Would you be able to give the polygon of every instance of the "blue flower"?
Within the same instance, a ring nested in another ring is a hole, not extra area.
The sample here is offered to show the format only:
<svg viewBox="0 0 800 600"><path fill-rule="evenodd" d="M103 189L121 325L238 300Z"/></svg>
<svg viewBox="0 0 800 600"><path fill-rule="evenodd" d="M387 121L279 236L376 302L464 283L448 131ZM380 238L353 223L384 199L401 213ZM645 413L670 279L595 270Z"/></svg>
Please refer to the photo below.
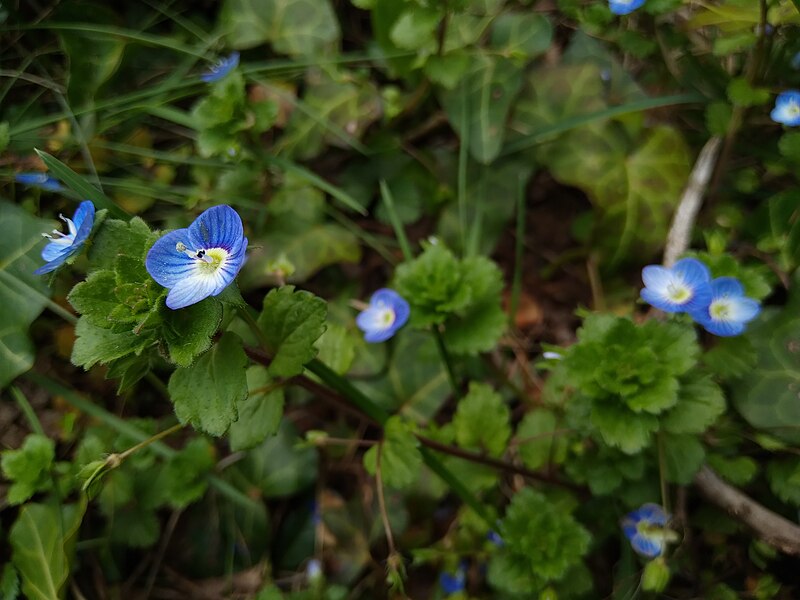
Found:
<svg viewBox="0 0 800 600"><path fill-rule="evenodd" d="M800 125L800 90L790 90L780 93L776 99L775 107L771 112L770 116L775 121L790 126L795 126Z"/></svg>
<svg viewBox="0 0 800 600"><path fill-rule="evenodd" d="M665 527L670 518L658 504L648 503L631 512L622 520L621 526L624 534L629 540L634 551L650 558L654 558L661 555L668 540L672 538L672 532Z"/></svg>
<svg viewBox="0 0 800 600"><path fill-rule="evenodd" d="M440 586L446 595L450 595L458 593L465 589L466 571L466 566L464 561L462 561L457 569L455 573L441 572L439 579Z"/></svg>
<svg viewBox="0 0 800 600"><path fill-rule="evenodd" d="M323 574L322 564L318 559L312 558L308 563L306 567L306 576L308 581L312 582L317 581L322 578Z"/></svg>
<svg viewBox="0 0 800 600"><path fill-rule="evenodd" d="M487 534L487 540L491 542L494 545L498 547L504 547L505 543L501 536L496 532L494 530L490 530Z"/></svg>
<svg viewBox="0 0 800 600"><path fill-rule="evenodd" d="M744 290L740 282L732 277L720 277L710 282L711 299L707 306L701 309L691 312L692 318L712 334L728 337L739 335L744 331L746 323L754 319L760 312L761 308L759 302L744 295Z"/></svg>
<svg viewBox="0 0 800 600"><path fill-rule="evenodd" d="M239 52L235 51L226 58L221 59L200 76L205 83L210 83L218 81L222 79L238 66L240 56Z"/></svg>
<svg viewBox="0 0 800 600"><path fill-rule="evenodd" d="M645 2L645 0L609 0L609 7L612 13L619 15L626 15L641 7Z"/></svg>
<svg viewBox="0 0 800 600"><path fill-rule="evenodd" d="M384 288L375 292L371 297L369 306L356 317L356 324L365 334L365 340L372 343L385 341L392 337L409 319L410 309L408 302L392 289Z"/></svg>
<svg viewBox="0 0 800 600"><path fill-rule="evenodd" d="M220 294L235 278L244 262L248 240L244 236L242 221L234 209L223 204L206 210L187 228L175 230L157 240L146 256L145 267L156 282L170 290L165 303L170 309L179 309L196 303L208 297Z"/></svg>
<svg viewBox="0 0 800 600"><path fill-rule="evenodd" d="M708 305L711 299L711 292L709 285L711 277L708 268L698 260L690 258L686 258L677 262L670 268L654 265L646 266L641 273L645 286L640 292L641 298L656 308L671 313L701 310Z"/></svg>
<svg viewBox="0 0 800 600"><path fill-rule="evenodd" d="M37 274L43 274L53 271L60 266L69 258L79 252L90 234L93 226L95 214L95 207L91 201L87 200L80 203L72 219L69 219L60 214L60 218L67 223L68 231L67 235L55 229L51 234L41 234L50 241L43 249L41 255L47 263L33 272Z"/></svg>
<svg viewBox="0 0 800 600"><path fill-rule="evenodd" d="M16 174L14 178L17 183L40 188L47 191L58 192L64 189L59 181L43 172L25 172Z"/></svg>

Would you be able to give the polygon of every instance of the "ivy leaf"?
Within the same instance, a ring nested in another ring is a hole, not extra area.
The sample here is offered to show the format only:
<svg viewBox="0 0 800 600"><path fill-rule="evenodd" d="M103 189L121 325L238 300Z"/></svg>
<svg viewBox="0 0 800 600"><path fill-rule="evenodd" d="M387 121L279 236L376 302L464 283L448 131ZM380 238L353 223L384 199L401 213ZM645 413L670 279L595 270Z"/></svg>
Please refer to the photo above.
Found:
<svg viewBox="0 0 800 600"><path fill-rule="evenodd" d="M267 437L276 433L283 415L284 401L284 392L282 387L275 385L266 368L258 366L248 368L246 374L248 389L248 396L237 404L239 419L231 424L230 435L230 442L231 450L238 451L251 448L263 442Z"/></svg>
<svg viewBox="0 0 800 600"><path fill-rule="evenodd" d="M245 354L239 337L231 333L225 333L213 347L188 368L180 367L172 374L168 384L168 389L175 408L176 414L181 423L190 423L194 428L214 436L222 436L237 418L237 404L247 396L247 384L245 372L248 360Z"/></svg>
<svg viewBox="0 0 800 600"><path fill-rule="evenodd" d="M171 310L164 306L161 311L163 322L163 334L172 360L181 367L189 367L197 357L211 347L211 339L221 323L223 312L221 303L215 298L207 298L202 301L179 310Z"/></svg>
<svg viewBox="0 0 800 600"><path fill-rule="evenodd" d="M66 505L60 510L56 504L31 504L23 506L9 533L9 541L13 550L12 560L18 571L22 582L22 590L28 600L60 600L64 586L69 575L69 564L76 535L85 510L85 505Z"/></svg>
<svg viewBox="0 0 800 600"><path fill-rule="evenodd" d="M456 439L459 445L465 448L482 450L493 456L501 456L505 450L511 433L509 422L510 418L510 412L500 396L488 385L472 382L469 387L467 395L459 401L453 420Z"/></svg>
<svg viewBox="0 0 800 600"><path fill-rule="evenodd" d="M725 399L721 389L709 376L705 376L697 371L681 381L678 403L663 416L662 425L665 431L677 434L700 434L713 424L716 419L725 412Z"/></svg>
<svg viewBox="0 0 800 600"><path fill-rule="evenodd" d="M302 373L304 365L316 356L317 350L314 345L317 339L324 333L327 308L325 301L306 291L294 292L294 286L286 286L270 291L264 299L263 310L258 319L258 325L263 331L273 357L268 369L271 376L288 378Z"/></svg>
<svg viewBox="0 0 800 600"><path fill-rule="evenodd" d="M697 437L690 435L669 435L664 437L664 447L666 472L665 476L668 481L682 485L688 485L703 463L705 458L705 450Z"/></svg>
<svg viewBox="0 0 800 600"><path fill-rule="evenodd" d="M8 450L0 453L0 466L5 477L13 482L7 493L7 500L12 506L26 502L35 492L51 488L50 470L55 457L55 446L53 441L44 435L36 434L31 434L26 437L22 447L16 450Z"/></svg>
<svg viewBox="0 0 800 600"><path fill-rule="evenodd" d="M392 416L385 422L383 439L380 443L381 459L380 463L382 481L386 486L398 489L408 486L415 482L421 473L422 458L418 448L419 443L414 434L414 426L398 416ZM376 475L377 455L380 446L375 445L366 452L363 459L365 468L372 475Z"/></svg>

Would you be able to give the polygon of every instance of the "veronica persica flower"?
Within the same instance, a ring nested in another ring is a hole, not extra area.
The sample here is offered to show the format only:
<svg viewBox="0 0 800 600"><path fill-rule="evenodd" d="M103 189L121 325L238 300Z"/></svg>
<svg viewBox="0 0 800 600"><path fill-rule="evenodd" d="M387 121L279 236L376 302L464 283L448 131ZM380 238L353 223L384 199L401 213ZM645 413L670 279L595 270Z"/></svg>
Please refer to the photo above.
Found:
<svg viewBox="0 0 800 600"><path fill-rule="evenodd" d="M655 558L662 554L667 541L674 539L674 533L665 527L670 518L658 504L648 503L629 513L622 521L621 526L624 534L629 540L634 551L650 558Z"/></svg>
<svg viewBox="0 0 800 600"><path fill-rule="evenodd" d="M463 560L454 574L443 572L440 575L439 582L443 592L447 595L455 594L461 592L465 589L465 579L466 581L465 565Z"/></svg>
<svg viewBox="0 0 800 600"><path fill-rule="evenodd" d="M744 295L744 290L740 282L732 277L720 277L710 282L711 299L708 305L704 308L691 313L692 318L712 334L728 337L739 335L744 331L746 323L754 319L760 312L761 308L759 302Z"/></svg>
<svg viewBox="0 0 800 600"><path fill-rule="evenodd" d="M641 298L656 308L671 313L700 310L707 306L711 299L709 284L711 277L708 269L701 261L691 258L686 258L676 262L671 268L655 265L646 266L641 273L645 286L640 292Z"/></svg>
<svg viewBox="0 0 800 600"><path fill-rule="evenodd" d="M43 190L56 192L61 191L64 189L60 182L56 179L42 172L25 172L23 173L19 173L14 176L15 181L22 184L43 189Z"/></svg>
<svg viewBox="0 0 800 600"><path fill-rule="evenodd" d="M645 2L645 0L609 0L609 7L612 13L619 15L626 15L641 7Z"/></svg>
<svg viewBox="0 0 800 600"><path fill-rule="evenodd" d="M87 200L80 203L72 219L65 218L62 214L60 218L67 224L68 231L66 234L56 230L49 234L41 234L50 241L42 251L41 256L47 263L33 272L37 274L43 274L53 271L60 266L69 258L79 252L88 238L93 226L95 214L95 208L92 202Z"/></svg>
<svg viewBox="0 0 800 600"><path fill-rule="evenodd" d="M796 126L800 125L800 90L789 90L779 94L776 100L775 106L770 115L774 121L790 126Z"/></svg>
<svg viewBox="0 0 800 600"><path fill-rule="evenodd" d="M156 282L170 290L165 303L170 309L179 309L196 303L208 297L220 294L235 278L244 262L248 240L244 236L242 221L234 209L223 204L204 211L188 228L175 230L157 240L146 256L145 267Z"/></svg>
<svg viewBox="0 0 800 600"><path fill-rule="evenodd" d="M374 343L386 341L394 335L408 320L410 313L410 308L408 302L392 289L384 288L375 292L372 296L368 307L356 317L356 324L365 334L364 339L368 342Z"/></svg>
<svg viewBox="0 0 800 600"><path fill-rule="evenodd" d="M210 83L218 81L222 79L238 66L240 56L239 52L235 51L225 58L221 59L213 65L205 72L201 75L201 79L205 82Z"/></svg>

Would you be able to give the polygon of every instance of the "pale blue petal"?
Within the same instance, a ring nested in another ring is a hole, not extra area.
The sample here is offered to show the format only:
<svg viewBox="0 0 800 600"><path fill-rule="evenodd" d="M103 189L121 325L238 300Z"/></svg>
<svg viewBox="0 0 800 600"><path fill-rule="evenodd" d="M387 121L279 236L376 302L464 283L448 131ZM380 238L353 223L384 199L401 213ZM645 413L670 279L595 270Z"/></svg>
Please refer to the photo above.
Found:
<svg viewBox="0 0 800 600"><path fill-rule="evenodd" d="M609 0L609 7L612 13L619 15L626 15L641 7L645 2L645 0Z"/></svg>
<svg viewBox="0 0 800 600"><path fill-rule="evenodd" d="M72 245L71 241L66 238L62 238L49 242L43 249L41 255L42 259L48 262L56 259L67 253Z"/></svg>
<svg viewBox="0 0 800 600"><path fill-rule="evenodd" d="M74 241L72 246L79 246L83 244L91 233L94 222L95 212L95 207L91 201L86 200L81 202L73 218L73 221L77 229Z"/></svg>
<svg viewBox="0 0 800 600"><path fill-rule="evenodd" d="M715 299L723 297L740 297L744 295L744 289L738 279L731 277L720 277L713 280L710 284L713 298Z"/></svg>
<svg viewBox="0 0 800 600"><path fill-rule="evenodd" d="M685 258L678 261L673 265L672 270L675 274L679 275L686 284L693 288L701 284L708 283L711 279L711 275L707 266L697 259L691 258Z"/></svg>
<svg viewBox="0 0 800 600"><path fill-rule="evenodd" d="M642 534L638 534L631 539L631 547L638 553L651 558L655 558L661 554L663 549L663 541L649 538Z"/></svg>
<svg viewBox="0 0 800 600"><path fill-rule="evenodd" d="M240 57L239 51L235 51L227 57L222 59L212 66L206 72L201 75L201 79L205 82L209 83L218 81L222 79L234 69L238 66Z"/></svg>
<svg viewBox="0 0 800 600"><path fill-rule="evenodd" d="M636 512L640 520L653 525L665 526L669 519L669 517L660 505L653 503L646 503L639 508Z"/></svg>
<svg viewBox="0 0 800 600"><path fill-rule="evenodd" d="M642 279L646 287L653 292L662 296L666 295L668 286L672 280L672 275L669 269L658 265L648 265L642 269Z"/></svg>
<svg viewBox="0 0 800 600"><path fill-rule="evenodd" d="M796 90L788 90L778 95L775 106L770 115L774 121L790 126L795 126L800 125L800 91Z"/></svg>
<svg viewBox="0 0 800 600"><path fill-rule="evenodd" d="M672 313L685 312L685 304L679 304L672 301L654 291L649 288L643 288L640 293L641 298L654 307L665 312Z"/></svg>
<svg viewBox="0 0 800 600"><path fill-rule="evenodd" d="M624 534L627 539L632 540L635 535L637 535L638 530L637 526L637 522L629 516L624 519L621 524L622 530Z"/></svg>
<svg viewBox="0 0 800 600"><path fill-rule="evenodd" d="M761 306L759 302L753 299L745 297L740 297L731 302L731 307L733 310L735 320L741 323L746 323L754 319L761 312Z"/></svg>
<svg viewBox="0 0 800 600"><path fill-rule="evenodd" d="M744 332L745 327L743 323L735 321L709 319L707 321L700 323L708 332L721 337L730 337L739 335Z"/></svg>
<svg viewBox="0 0 800 600"><path fill-rule="evenodd" d="M188 229L179 229L171 232L158 239L148 252L145 261L146 269L156 282L165 287L170 288L194 272L196 260L177 250L176 246L179 241L188 246Z"/></svg>
<svg viewBox="0 0 800 600"><path fill-rule="evenodd" d="M370 300L370 305L384 305L389 306L393 309L395 316L393 324L395 331L404 325L408 320L410 313L410 308L408 302L394 290L387 288L383 288L376 291L372 296Z"/></svg>
<svg viewBox="0 0 800 600"><path fill-rule="evenodd" d="M166 300L166 305L173 310L182 308L196 303L210 296L215 288L215 279L211 277L194 275L186 278L178 282L175 286L171 288Z"/></svg>

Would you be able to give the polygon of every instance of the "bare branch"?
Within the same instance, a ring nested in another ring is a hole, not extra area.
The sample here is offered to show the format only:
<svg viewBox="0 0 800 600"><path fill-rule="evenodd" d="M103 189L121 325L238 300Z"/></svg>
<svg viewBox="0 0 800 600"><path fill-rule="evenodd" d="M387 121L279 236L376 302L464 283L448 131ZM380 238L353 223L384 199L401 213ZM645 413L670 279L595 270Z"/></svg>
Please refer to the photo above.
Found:
<svg viewBox="0 0 800 600"><path fill-rule="evenodd" d="M800 526L777 514L767 509L736 488L726 483L708 467L703 466L694 479L695 485L706 498L751 528L758 537L768 544L787 554L800 556Z"/></svg>

